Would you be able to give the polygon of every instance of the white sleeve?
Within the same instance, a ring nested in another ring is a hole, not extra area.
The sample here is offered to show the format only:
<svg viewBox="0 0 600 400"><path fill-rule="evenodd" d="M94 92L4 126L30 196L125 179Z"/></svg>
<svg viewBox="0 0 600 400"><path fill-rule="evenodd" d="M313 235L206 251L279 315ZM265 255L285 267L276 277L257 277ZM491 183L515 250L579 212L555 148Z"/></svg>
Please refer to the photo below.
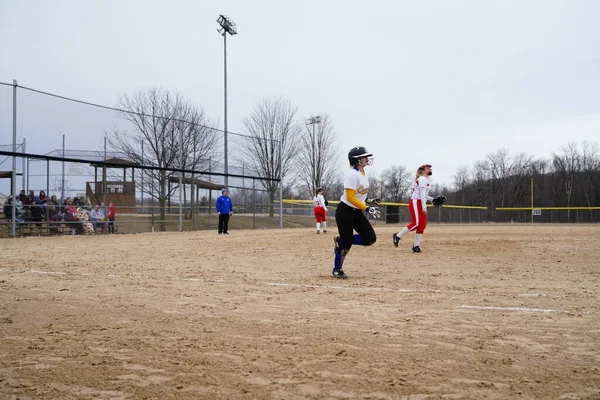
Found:
<svg viewBox="0 0 600 400"><path fill-rule="evenodd" d="M429 196L428 193L428 187L429 181L426 177L422 176L418 178L417 182L419 190L420 197L423 203L433 200L433 197Z"/></svg>
<svg viewBox="0 0 600 400"><path fill-rule="evenodd" d="M427 199L427 191L425 187L419 187L419 192L422 203L422 208L424 211L427 207L426 205Z"/></svg>

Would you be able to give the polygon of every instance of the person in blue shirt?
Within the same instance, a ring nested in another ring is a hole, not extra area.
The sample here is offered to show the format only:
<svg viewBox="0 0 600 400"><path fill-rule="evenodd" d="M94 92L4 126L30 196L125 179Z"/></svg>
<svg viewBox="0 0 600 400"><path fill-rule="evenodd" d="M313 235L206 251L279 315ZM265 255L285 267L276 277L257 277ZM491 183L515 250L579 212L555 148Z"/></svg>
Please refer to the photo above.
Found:
<svg viewBox="0 0 600 400"><path fill-rule="evenodd" d="M233 206L230 198L227 189L222 189L222 195L216 200L216 210L219 216L218 230L218 234L228 234L228 224L230 216L233 214Z"/></svg>

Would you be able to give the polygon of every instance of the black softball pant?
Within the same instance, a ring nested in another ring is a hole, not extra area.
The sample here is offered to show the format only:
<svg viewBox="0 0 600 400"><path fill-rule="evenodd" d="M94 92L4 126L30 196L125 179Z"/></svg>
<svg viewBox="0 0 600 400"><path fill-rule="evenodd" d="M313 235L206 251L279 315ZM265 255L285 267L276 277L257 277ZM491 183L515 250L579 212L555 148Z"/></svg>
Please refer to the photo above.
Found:
<svg viewBox="0 0 600 400"><path fill-rule="evenodd" d="M374 230L363 211L353 208L342 202L340 202L336 209L335 215L336 223L341 240L341 248L349 251L353 244L369 246L376 242L376 235ZM354 235L353 231L357 231L358 235Z"/></svg>

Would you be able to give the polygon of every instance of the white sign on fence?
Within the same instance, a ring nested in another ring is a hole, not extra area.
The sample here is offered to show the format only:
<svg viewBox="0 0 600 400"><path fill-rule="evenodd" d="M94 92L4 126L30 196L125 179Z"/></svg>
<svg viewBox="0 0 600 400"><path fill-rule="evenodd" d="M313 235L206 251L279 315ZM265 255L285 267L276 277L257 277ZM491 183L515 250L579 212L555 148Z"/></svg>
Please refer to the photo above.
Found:
<svg viewBox="0 0 600 400"><path fill-rule="evenodd" d="M83 168L82 164L76 163L68 163L68 174L71 175L83 175Z"/></svg>
<svg viewBox="0 0 600 400"><path fill-rule="evenodd" d="M542 210L540 209L532 209L532 215L535 216L541 216L542 214Z"/></svg>

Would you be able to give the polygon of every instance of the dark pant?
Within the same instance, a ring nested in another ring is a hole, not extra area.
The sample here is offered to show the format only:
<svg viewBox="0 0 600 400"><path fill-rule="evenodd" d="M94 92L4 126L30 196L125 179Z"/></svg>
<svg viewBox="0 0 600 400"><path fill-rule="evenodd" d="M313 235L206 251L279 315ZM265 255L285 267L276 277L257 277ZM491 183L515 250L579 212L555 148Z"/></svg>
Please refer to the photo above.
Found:
<svg viewBox="0 0 600 400"><path fill-rule="evenodd" d="M108 232L111 233L115 233L115 228L114 223L115 219L114 217L110 217L109 219L108 217Z"/></svg>
<svg viewBox="0 0 600 400"><path fill-rule="evenodd" d="M376 242L376 235L371 225L363 211L351 207L342 202L340 202L336 209L335 218L341 240L341 248L349 251L353 244L357 244L365 246L369 246ZM356 231L358 234L356 238L352 237L354 236L353 231Z"/></svg>
<svg viewBox="0 0 600 400"><path fill-rule="evenodd" d="M219 233L227 233L228 231L228 223L230 216L229 214L219 214L218 234Z"/></svg>

